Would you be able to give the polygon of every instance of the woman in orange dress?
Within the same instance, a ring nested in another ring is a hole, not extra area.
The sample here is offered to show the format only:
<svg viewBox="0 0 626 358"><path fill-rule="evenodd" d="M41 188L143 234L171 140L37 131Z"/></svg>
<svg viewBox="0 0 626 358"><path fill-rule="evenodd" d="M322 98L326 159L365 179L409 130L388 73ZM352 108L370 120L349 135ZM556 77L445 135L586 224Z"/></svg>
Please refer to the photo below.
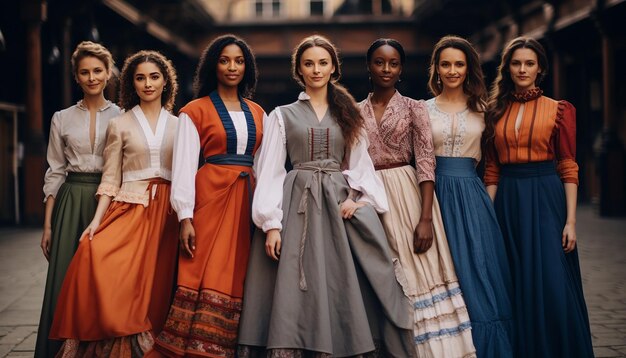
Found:
<svg viewBox="0 0 626 358"><path fill-rule="evenodd" d="M102 180L97 191L98 205L93 219L81 237L78 249L69 267L59 297L50 335L50 339L65 340L58 357L140 357L153 346L155 335L159 333L165 320L173 286L177 245L176 238L178 226L170 204L170 184L173 142L178 119L170 113L177 90L176 73L170 61L156 51L141 51L126 59L121 75L120 106L127 112L111 120L107 129Z"/></svg>
<svg viewBox="0 0 626 358"><path fill-rule="evenodd" d="M243 295L243 285L249 256L252 224L250 211L252 190L253 157L260 144L265 113L261 107L250 100L256 85L257 74L254 56L246 43L233 35L225 35L217 38L205 49L196 73L195 84L196 99L182 108L174 147L172 205L181 223L178 286L164 329L158 337L155 350L170 357L188 356L199 357L234 357ZM202 166L198 169L198 153L201 153Z"/></svg>

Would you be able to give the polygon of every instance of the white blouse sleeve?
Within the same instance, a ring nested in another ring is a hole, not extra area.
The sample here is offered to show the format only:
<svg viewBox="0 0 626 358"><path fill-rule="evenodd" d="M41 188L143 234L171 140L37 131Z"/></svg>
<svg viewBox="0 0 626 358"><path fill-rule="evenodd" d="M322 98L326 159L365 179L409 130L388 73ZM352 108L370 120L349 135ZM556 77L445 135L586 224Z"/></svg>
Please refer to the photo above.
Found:
<svg viewBox="0 0 626 358"><path fill-rule="evenodd" d="M49 167L45 174L44 189L44 202L46 202L49 196L56 197L58 191L61 185L65 182L67 161L64 152L64 144L62 136L60 112L56 112L52 118L47 153L47 160Z"/></svg>
<svg viewBox="0 0 626 358"><path fill-rule="evenodd" d="M279 108L276 108L264 122L263 136L262 143L257 154L257 160L255 173L257 178L256 187L254 194L252 208L252 217L255 224L265 232L271 229L282 229L281 221L283 214L282 210L283 190L283 186L286 175L285 163L287 155L285 134L284 129L284 123Z"/></svg>
<svg viewBox="0 0 626 358"><path fill-rule="evenodd" d="M174 141L172 171L172 185L170 202L173 208L177 213L179 222L186 218L192 218L195 204L195 178L198 167L200 148L200 141L196 126L194 124L187 114L181 112L177 127L177 132Z"/></svg>
<svg viewBox="0 0 626 358"><path fill-rule="evenodd" d="M360 192L362 194L356 201L363 201L371 204L378 213L383 213L389 211L388 203L383 183L375 173L374 165L368 153L367 149L369 144L365 132L362 131L350 151L348 157L349 159L347 164L348 168L342 172L348 183L351 188Z"/></svg>

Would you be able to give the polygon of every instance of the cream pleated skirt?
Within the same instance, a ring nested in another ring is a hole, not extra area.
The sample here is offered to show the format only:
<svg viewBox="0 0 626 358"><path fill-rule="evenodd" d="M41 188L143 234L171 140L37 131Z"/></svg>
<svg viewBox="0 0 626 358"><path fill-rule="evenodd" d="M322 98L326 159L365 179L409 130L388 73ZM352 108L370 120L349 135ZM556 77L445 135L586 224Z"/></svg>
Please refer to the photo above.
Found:
<svg viewBox="0 0 626 358"><path fill-rule="evenodd" d="M475 350L472 341L470 320L458 281L446 237L438 203L435 196L433 203L432 223L434 236L433 244L427 252L416 255L413 250L413 236L421 215L421 196L414 169L409 165L397 168L378 170L377 174L384 184L388 198L390 210L380 216L392 251L392 255L397 258L396 274L403 287L405 293L413 303L414 321L414 341L417 357L475 357Z"/></svg>

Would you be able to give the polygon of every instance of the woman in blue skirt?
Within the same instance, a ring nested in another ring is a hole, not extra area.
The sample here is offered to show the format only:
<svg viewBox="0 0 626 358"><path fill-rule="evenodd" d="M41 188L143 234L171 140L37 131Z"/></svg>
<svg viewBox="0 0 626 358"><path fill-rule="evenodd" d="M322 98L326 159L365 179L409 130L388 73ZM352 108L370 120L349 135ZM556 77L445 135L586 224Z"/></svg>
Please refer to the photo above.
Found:
<svg viewBox="0 0 626 358"><path fill-rule="evenodd" d="M426 102L430 118L436 159L436 192L439 202L450 249L472 325L472 336L478 357L513 357L513 349L511 343L513 326L511 300L512 289L510 272L504 243L492 204L481 181L477 176L475 167L481 158L481 137L485 127L484 116L486 90L477 53L468 41L456 36L445 36L435 46L431 57L429 87L435 97Z"/></svg>
<svg viewBox="0 0 626 358"><path fill-rule="evenodd" d="M545 97L537 86L546 75L548 64L544 49L536 40L520 37L511 41L504 50L496 79L491 90L486 118L487 129L485 137L487 144L485 176L484 180L491 198L495 198L495 209L506 244L513 277L515 317L517 326L515 348L520 357L593 357L593 352L587 311L582 289L575 230L578 177L578 166L575 161L576 141L576 124L575 109L570 103Z"/></svg>

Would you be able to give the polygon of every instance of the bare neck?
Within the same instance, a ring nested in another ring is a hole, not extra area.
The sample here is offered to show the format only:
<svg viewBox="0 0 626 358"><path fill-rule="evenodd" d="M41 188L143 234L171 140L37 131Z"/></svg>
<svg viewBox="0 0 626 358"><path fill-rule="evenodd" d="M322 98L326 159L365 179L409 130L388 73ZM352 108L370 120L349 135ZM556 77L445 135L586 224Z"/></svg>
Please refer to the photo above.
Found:
<svg viewBox="0 0 626 358"><path fill-rule="evenodd" d="M317 106L324 106L328 105L328 86L325 86L321 88L311 88L307 87L305 90L306 94L310 97L310 101L312 105Z"/></svg>
<svg viewBox="0 0 626 358"><path fill-rule="evenodd" d="M452 89L444 88L441 94L437 96L438 102L444 103L455 104L466 104L467 102L468 96L464 93L463 89L460 85L459 87Z"/></svg>
<svg viewBox="0 0 626 358"><path fill-rule="evenodd" d="M91 112L96 111L103 107L105 105L106 101L104 97L103 93L101 93L97 95L84 95L83 100L82 102L84 107L88 109Z"/></svg>
<svg viewBox="0 0 626 358"><path fill-rule="evenodd" d="M143 112L147 119L151 120L155 120L159 117L161 109L162 108L160 99L155 101L147 102L146 102L141 101L140 106Z"/></svg>
<svg viewBox="0 0 626 358"><path fill-rule="evenodd" d="M395 87L384 87L386 88L378 87L374 87L372 95L370 99L371 103L377 105L382 105L386 106L394 95L396 91Z"/></svg>
<svg viewBox="0 0 626 358"><path fill-rule="evenodd" d="M226 102L239 102L239 97L238 88L236 87L227 87L219 85L218 84L217 91L217 92L222 100Z"/></svg>

